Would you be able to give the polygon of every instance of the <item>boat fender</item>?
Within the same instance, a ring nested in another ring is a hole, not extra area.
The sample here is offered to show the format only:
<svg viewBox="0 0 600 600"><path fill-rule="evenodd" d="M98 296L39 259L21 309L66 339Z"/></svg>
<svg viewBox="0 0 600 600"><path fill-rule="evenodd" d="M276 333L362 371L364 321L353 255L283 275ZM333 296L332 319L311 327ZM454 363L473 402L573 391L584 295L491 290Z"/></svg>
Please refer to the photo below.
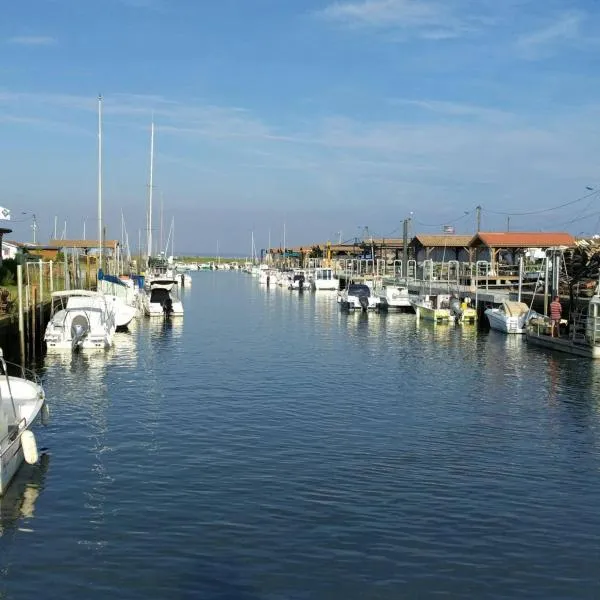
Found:
<svg viewBox="0 0 600 600"><path fill-rule="evenodd" d="M50 419L50 410L48 405L46 401L45 401L42 406L41 413L41 421L44 426L48 426Z"/></svg>
<svg viewBox="0 0 600 600"><path fill-rule="evenodd" d="M21 444L23 451L24 458L27 463L31 465L37 463L39 458L37 446L35 437L32 431L26 429L21 436Z"/></svg>

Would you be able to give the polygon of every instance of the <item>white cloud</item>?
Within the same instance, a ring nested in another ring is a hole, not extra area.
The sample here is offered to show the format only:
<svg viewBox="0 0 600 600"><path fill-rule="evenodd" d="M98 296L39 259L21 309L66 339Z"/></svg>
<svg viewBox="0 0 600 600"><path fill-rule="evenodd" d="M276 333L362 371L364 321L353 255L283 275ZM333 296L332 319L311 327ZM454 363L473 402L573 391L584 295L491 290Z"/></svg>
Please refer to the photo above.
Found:
<svg viewBox="0 0 600 600"><path fill-rule="evenodd" d="M286 127L239 107L217 106L199 101L179 102L165 97L128 94L105 95L105 134L117 156L120 145L136 139L140 149L146 144L150 118L154 113L161 141L158 148L169 156L170 168L200 165L212 176L228 181L233 190L230 174L236 171L240 189L272 179L272 187L283 190L291 186L286 177L294 178L295 185L310 186L312 196L335 189L344 202L358 202L363 194L383 205L403 196L433 212L449 205L468 208L485 198L485 204L501 203L506 210L517 209L525 202L544 206L578 193L578 187L592 180L597 170L594 157L600 153L600 128L597 107L586 107L546 117L542 125L532 115L506 112L490 107L439 99L393 99L401 107L394 118L305 117ZM77 95L0 92L0 106L14 126L38 128L38 120L56 121L93 137L95 133L96 98ZM415 119L413 110L423 111L423 118ZM47 128L60 131L59 124Z"/></svg>
<svg viewBox="0 0 600 600"><path fill-rule="evenodd" d="M523 58L533 59L544 58L552 55L559 51L563 48L565 43L573 42L581 39L581 28L584 17L583 13L575 12L562 13L557 20L538 29L523 35L517 39L516 46L518 52Z"/></svg>
<svg viewBox="0 0 600 600"><path fill-rule="evenodd" d="M475 28L478 19L468 19L460 17L451 2L436 2L425 0L363 0L350 2L334 2L317 14L324 19L351 27L394 30L408 32L412 31L424 38L438 40L456 37Z"/></svg>
<svg viewBox="0 0 600 600"><path fill-rule="evenodd" d="M58 40L56 38L49 36L40 36L42 35L35 36L31 35L29 36L16 36L6 39L7 43L11 44L27 46L45 46L52 45L56 44Z"/></svg>
<svg viewBox="0 0 600 600"><path fill-rule="evenodd" d="M499 122L504 122L511 119L513 115L507 111L464 103L453 102L449 101L431 100L391 99L390 103L394 105L404 105L417 108L429 113L439 114L445 116Z"/></svg>

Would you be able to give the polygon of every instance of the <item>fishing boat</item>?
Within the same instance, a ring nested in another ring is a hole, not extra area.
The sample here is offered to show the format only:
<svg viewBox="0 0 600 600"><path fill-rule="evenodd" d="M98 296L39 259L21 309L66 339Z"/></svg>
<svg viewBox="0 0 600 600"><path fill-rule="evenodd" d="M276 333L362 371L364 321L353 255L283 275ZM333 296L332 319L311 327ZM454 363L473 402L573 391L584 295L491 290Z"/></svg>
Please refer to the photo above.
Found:
<svg viewBox="0 0 600 600"><path fill-rule="evenodd" d="M411 299L411 303L418 319L421 319L438 323L448 323L454 320L450 310L450 295L436 295L428 294L419 296L415 299Z"/></svg>
<svg viewBox="0 0 600 600"><path fill-rule="evenodd" d="M33 373L21 369L22 377L9 376L6 362L0 348L0 497L4 494L11 481L24 461L30 464L38 462L38 453L35 437L30 428L42 412L43 422L47 420L48 412L45 406L45 393L39 381Z"/></svg>
<svg viewBox="0 0 600 600"><path fill-rule="evenodd" d="M471 305L471 300L469 297L465 297L461 302L456 296L452 296L449 302L451 315L456 323L469 324L474 324L477 320L477 311Z"/></svg>
<svg viewBox="0 0 600 600"><path fill-rule="evenodd" d="M552 336L552 326L549 318L541 315L532 318L527 322L525 334L528 343L561 352L593 359L600 359L600 295L596 294L590 299L587 310L574 313L568 327L567 335Z"/></svg>
<svg viewBox="0 0 600 600"><path fill-rule="evenodd" d="M105 349L112 346L116 326L115 317L112 306L107 303L106 298L101 292L85 290L54 291L51 296L51 316L46 328L44 338L48 351L58 350Z"/></svg>
<svg viewBox="0 0 600 600"><path fill-rule="evenodd" d="M151 282L149 291L144 295L143 304L145 314L150 317L158 317L183 316L184 312L182 302L177 296L174 290L177 283L175 279L156 279Z"/></svg>
<svg viewBox="0 0 600 600"><path fill-rule="evenodd" d="M314 271L311 281L312 286L315 291L323 291L325 290L338 291L340 283L338 278L334 274L333 270L331 268L317 267Z"/></svg>

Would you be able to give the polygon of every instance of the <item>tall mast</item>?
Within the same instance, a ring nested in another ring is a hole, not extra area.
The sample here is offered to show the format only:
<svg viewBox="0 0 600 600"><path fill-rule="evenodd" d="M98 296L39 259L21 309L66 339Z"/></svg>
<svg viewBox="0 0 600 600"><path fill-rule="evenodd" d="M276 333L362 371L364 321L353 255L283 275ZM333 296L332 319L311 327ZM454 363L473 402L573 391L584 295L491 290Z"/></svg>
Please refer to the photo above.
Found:
<svg viewBox="0 0 600 600"><path fill-rule="evenodd" d="M171 250L171 256L174 257L174 235L175 237L174 228L174 217L172 217L172 231Z"/></svg>
<svg viewBox="0 0 600 600"><path fill-rule="evenodd" d="M160 252L164 251L166 255L167 248L163 248L163 207L164 199L162 191L161 190L160 199L161 197L160 210L160 246L159 250Z"/></svg>
<svg viewBox="0 0 600 600"><path fill-rule="evenodd" d="M98 269L102 268L103 251L102 228L102 103L103 99L101 93L98 97L98 208L98 230L99 254Z"/></svg>
<svg viewBox="0 0 600 600"><path fill-rule="evenodd" d="M149 262L152 252L152 215L153 193L153 174L154 152L154 121L152 121L151 128L151 139L150 162L149 190L148 199L147 224L147 257Z"/></svg>

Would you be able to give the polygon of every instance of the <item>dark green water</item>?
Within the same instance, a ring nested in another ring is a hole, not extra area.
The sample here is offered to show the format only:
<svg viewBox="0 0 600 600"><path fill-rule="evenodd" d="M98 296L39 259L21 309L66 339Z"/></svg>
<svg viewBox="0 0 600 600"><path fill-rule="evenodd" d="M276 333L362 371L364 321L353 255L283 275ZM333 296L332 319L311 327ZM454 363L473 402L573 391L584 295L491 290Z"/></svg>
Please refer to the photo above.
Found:
<svg viewBox="0 0 600 600"><path fill-rule="evenodd" d="M37 429L38 444L47 448L42 466L23 471L2 503L0 546L0 598L278 599L519 598L600 598L600 365L528 348L525 341L466 328L418 326L413 315L341 314L333 296L260 288L256 280L242 273L198 273L184 295L185 321L169 323L141 321L106 354L46 359L43 369L52 412L51 426Z"/></svg>

